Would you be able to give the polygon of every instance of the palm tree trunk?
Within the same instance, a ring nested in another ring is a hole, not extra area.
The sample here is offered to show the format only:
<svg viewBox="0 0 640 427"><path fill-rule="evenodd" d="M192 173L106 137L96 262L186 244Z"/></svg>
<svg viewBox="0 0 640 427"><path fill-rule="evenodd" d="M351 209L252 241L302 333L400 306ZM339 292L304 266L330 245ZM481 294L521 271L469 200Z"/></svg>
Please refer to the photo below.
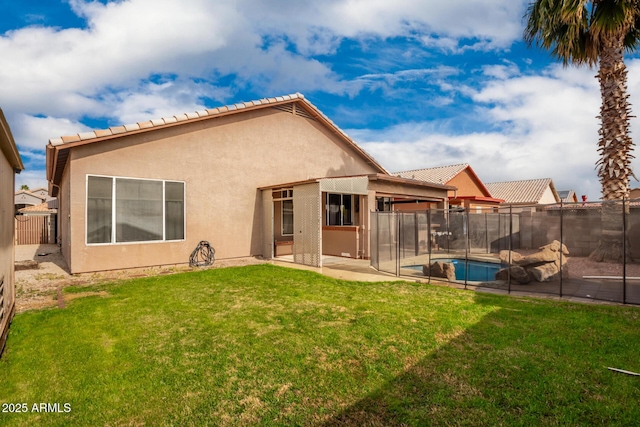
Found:
<svg viewBox="0 0 640 427"><path fill-rule="evenodd" d="M633 174L630 168L632 143L629 133L630 106L628 102L627 85L627 71L623 60L624 48L624 32L616 36L603 36L603 46L600 58L600 68L597 77L600 83L602 102L600 113L601 125L599 132L598 152L600 153L600 159L597 164L599 177L602 187L602 235L598 246L590 256L592 260L621 262L624 235L622 227L622 209L629 209L620 202L609 202L629 197L629 179Z"/></svg>

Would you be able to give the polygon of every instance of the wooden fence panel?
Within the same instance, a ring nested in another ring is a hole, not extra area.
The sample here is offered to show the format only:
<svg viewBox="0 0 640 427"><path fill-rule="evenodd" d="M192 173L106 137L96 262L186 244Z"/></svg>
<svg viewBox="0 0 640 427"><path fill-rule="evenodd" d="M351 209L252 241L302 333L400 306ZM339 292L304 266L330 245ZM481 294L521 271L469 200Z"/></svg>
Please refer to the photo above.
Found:
<svg viewBox="0 0 640 427"><path fill-rule="evenodd" d="M16 217L16 245L37 244L45 244L49 243L49 215L40 215L28 216L25 215Z"/></svg>

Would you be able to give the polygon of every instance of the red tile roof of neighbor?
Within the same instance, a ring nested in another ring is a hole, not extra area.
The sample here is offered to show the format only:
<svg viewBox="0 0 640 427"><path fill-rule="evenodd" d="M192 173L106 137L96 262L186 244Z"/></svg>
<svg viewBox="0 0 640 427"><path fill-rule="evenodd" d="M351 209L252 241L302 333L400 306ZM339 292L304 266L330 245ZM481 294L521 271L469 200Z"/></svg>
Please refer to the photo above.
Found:
<svg viewBox="0 0 640 427"><path fill-rule="evenodd" d="M18 210L19 213L46 213L55 211L56 210L49 207L49 203L45 202L40 204L26 207Z"/></svg>
<svg viewBox="0 0 640 427"><path fill-rule="evenodd" d="M296 111L296 115L316 120L327 126L330 130L354 149L381 173L388 174L386 170L371 156L361 148L343 131L300 93L238 103L169 117L119 126L50 139L47 148L47 179L55 185L58 183L67 160L67 155L62 153L74 147L90 143L102 141L178 125L216 118L248 111L271 107L278 107L282 108L289 104L295 103L301 107L303 111ZM57 193L54 186L52 193Z"/></svg>
<svg viewBox="0 0 640 427"><path fill-rule="evenodd" d="M486 201L499 203L504 201L502 199L494 197L469 164L464 163L460 164L443 166L419 169L401 172L392 173L393 176L401 177L407 179L411 179L434 183L444 184L448 183L461 173L466 170L468 171L480 189L484 194L484 196L476 196L460 195L456 197L457 199L468 198L474 198L479 201Z"/></svg>
<svg viewBox="0 0 640 427"><path fill-rule="evenodd" d="M469 167L469 164L463 163L465 164L460 164L427 168L413 170L401 172L392 173L392 175L404 178L436 183L445 184L451 180L465 169Z"/></svg>

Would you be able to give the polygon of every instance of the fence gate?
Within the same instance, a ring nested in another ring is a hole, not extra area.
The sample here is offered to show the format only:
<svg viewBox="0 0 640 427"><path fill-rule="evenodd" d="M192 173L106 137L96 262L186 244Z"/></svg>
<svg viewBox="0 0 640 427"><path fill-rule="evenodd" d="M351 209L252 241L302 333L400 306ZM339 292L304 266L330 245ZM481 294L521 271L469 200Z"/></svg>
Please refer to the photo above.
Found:
<svg viewBox="0 0 640 427"><path fill-rule="evenodd" d="M16 245L37 244L45 244L49 243L49 215L37 215L32 216L17 216L15 220L16 226Z"/></svg>

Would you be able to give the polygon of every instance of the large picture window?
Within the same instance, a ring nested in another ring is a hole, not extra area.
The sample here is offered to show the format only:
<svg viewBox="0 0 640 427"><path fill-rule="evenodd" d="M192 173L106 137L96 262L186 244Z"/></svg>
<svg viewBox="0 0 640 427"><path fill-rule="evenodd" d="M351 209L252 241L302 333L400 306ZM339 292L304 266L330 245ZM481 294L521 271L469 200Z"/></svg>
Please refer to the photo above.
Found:
<svg viewBox="0 0 640 427"><path fill-rule="evenodd" d="M327 194L327 213L326 217L327 225L332 226L353 225L352 195L342 194Z"/></svg>
<svg viewBox="0 0 640 427"><path fill-rule="evenodd" d="M87 243L117 243L180 240L184 239L184 203L185 195L183 182L95 176L88 176L87 183Z"/></svg>

